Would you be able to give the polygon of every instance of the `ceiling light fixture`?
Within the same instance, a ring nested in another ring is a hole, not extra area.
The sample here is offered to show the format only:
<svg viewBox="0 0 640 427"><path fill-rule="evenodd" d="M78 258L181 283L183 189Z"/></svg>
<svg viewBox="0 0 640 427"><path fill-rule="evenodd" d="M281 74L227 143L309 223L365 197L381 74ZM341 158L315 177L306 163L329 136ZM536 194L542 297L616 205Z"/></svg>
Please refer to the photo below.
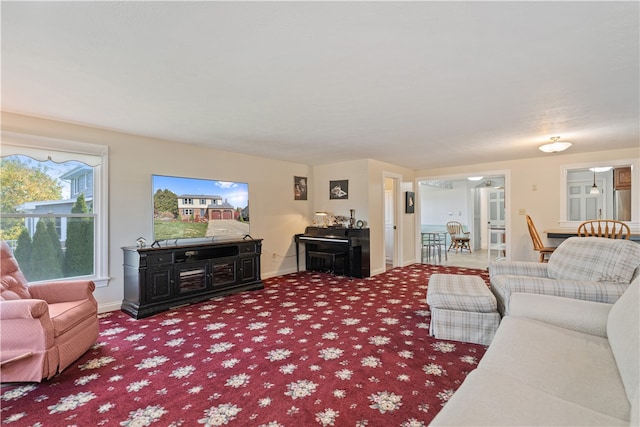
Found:
<svg viewBox="0 0 640 427"><path fill-rule="evenodd" d="M614 167L610 166L605 166L607 167L596 167L590 168L591 171L599 173L602 172L606 172L612 169Z"/></svg>
<svg viewBox="0 0 640 427"><path fill-rule="evenodd" d="M591 195L595 195L600 194L600 192L596 184L596 175L595 167L593 173L594 177L593 184L591 188L590 193Z"/></svg>
<svg viewBox="0 0 640 427"><path fill-rule="evenodd" d="M560 137L556 135L556 137L549 138L554 142L545 144L537 148L542 151L547 153L551 153L560 152L565 150L569 148L573 143L566 141L559 141Z"/></svg>
<svg viewBox="0 0 640 427"><path fill-rule="evenodd" d="M473 181L479 181L484 177L482 176L471 176L473 177L468 177L468 180Z"/></svg>

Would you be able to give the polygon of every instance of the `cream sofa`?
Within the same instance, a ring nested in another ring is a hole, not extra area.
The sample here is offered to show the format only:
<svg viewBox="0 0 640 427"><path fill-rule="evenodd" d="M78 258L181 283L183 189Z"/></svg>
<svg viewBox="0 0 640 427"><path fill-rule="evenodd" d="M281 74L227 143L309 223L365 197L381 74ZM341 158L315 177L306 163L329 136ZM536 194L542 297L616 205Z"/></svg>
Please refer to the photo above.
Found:
<svg viewBox="0 0 640 427"><path fill-rule="evenodd" d="M639 354L640 316L640 279L636 278L614 305L538 294L516 293L511 296L510 316L504 317L493 341L476 369L469 374L461 386L432 421L432 426L497 425L519 426L538 425L594 426L638 425L640 421L640 378Z"/></svg>
<svg viewBox="0 0 640 427"><path fill-rule="evenodd" d="M511 296L515 293L533 293L551 295L613 304L625 291L633 279L640 275L640 244L631 241L596 237L574 237L566 240L554 251L547 263L512 261L494 261L489 266L491 289L496 297L499 313L504 316L509 314Z"/></svg>

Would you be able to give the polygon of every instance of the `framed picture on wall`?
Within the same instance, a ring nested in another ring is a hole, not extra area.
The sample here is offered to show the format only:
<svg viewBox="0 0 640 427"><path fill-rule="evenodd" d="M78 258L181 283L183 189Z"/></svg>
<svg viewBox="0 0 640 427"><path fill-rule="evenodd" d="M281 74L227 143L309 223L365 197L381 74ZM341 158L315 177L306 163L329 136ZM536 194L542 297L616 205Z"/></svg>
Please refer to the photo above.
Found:
<svg viewBox="0 0 640 427"><path fill-rule="evenodd" d="M330 181L330 186L329 199L348 199L348 180L336 180L334 181Z"/></svg>
<svg viewBox="0 0 640 427"><path fill-rule="evenodd" d="M405 194L405 213L412 214L414 213L415 207L415 196L414 192L410 192L408 190Z"/></svg>
<svg viewBox="0 0 640 427"><path fill-rule="evenodd" d="M307 200L307 177L294 176L294 200Z"/></svg>

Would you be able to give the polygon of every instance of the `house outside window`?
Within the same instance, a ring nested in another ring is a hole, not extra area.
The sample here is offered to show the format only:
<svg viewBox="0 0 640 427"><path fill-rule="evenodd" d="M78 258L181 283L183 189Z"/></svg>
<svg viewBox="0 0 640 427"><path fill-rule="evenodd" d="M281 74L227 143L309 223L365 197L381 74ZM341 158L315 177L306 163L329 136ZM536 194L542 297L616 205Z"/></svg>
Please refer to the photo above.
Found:
<svg viewBox="0 0 640 427"><path fill-rule="evenodd" d="M0 223L1 236L13 250L23 272L30 282L75 278L86 278L94 281L97 286L106 286L108 280L107 247L107 178L108 147L70 141L56 140L2 132L3 142L0 153L1 202Z"/></svg>

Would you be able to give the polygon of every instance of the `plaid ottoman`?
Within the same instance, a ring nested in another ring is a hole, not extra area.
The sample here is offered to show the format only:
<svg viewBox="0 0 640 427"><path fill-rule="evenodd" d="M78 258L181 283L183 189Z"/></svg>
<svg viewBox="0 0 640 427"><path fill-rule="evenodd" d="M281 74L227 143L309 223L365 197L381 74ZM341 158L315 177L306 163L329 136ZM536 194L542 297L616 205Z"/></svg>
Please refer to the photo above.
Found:
<svg viewBox="0 0 640 427"><path fill-rule="evenodd" d="M500 321L500 317L497 311L497 305L496 298L482 279L478 276L443 274L432 274L429 279L427 294L427 302L431 309L430 335L440 339L444 339L490 345Z"/></svg>

